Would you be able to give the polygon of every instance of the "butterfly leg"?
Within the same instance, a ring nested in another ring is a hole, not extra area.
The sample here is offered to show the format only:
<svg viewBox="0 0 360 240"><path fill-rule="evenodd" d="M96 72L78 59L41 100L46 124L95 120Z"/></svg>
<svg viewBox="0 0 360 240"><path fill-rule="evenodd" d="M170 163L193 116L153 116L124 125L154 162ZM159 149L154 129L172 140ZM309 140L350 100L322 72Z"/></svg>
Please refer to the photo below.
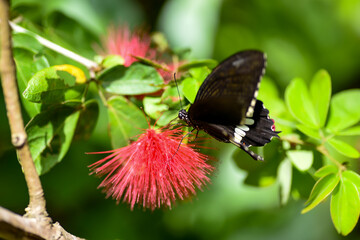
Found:
<svg viewBox="0 0 360 240"><path fill-rule="evenodd" d="M260 156L255 153L248 148L250 147L246 146L243 142L243 144L239 144L237 145L241 147L240 148L250 155L254 160L259 161L264 161L263 157Z"/></svg>
<svg viewBox="0 0 360 240"><path fill-rule="evenodd" d="M181 139L179 144L175 152L172 156L170 160L172 160L177 153L180 147L183 140L190 134L195 130L195 128L193 129L189 132L184 135Z"/></svg>
<svg viewBox="0 0 360 240"><path fill-rule="evenodd" d="M196 135L194 141L196 140L198 136L199 130L197 129ZM195 128L191 131L191 132L195 130Z"/></svg>

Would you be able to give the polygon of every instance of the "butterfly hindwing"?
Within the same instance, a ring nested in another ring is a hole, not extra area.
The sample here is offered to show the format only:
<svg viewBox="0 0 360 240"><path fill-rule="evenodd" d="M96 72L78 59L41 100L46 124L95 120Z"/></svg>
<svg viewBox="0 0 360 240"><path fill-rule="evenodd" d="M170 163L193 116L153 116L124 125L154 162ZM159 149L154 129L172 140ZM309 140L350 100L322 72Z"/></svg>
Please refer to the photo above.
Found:
<svg viewBox="0 0 360 240"><path fill-rule="evenodd" d="M226 142L230 142L237 146L241 148L250 155L253 159L258 160L263 160L262 158L253 152L248 148L251 146L263 146L270 142L273 137L278 137L278 133L274 129L274 123L272 119L271 120L268 114L270 112L265 108L260 100L257 100L254 110L253 117L245 119L245 124L241 125L223 125L210 123L201 121L202 122L197 122L199 128L200 128L219 141Z"/></svg>

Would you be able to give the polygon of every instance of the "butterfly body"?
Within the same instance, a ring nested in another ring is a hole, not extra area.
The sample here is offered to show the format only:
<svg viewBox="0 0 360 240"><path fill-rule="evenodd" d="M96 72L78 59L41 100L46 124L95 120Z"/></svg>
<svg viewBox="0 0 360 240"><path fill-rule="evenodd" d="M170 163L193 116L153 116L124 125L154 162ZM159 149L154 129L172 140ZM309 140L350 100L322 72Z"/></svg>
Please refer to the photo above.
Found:
<svg viewBox="0 0 360 240"><path fill-rule="evenodd" d="M247 50L235 54L226 59L222 62L209 74L200 87L194 102L187 112L183 108L179 113L179 118L195 129L204 131L219 141L226 142L230 142L239 147L249 154L254 160L262 160L264 159L250 150L249 146L262 146L271 141L272 137L278 137L277 133L274 128L274 122L268 116L269 112L263 105L261 101L256 99L261 78L265 71L266 57L262 52L254 50Z"/></svg>

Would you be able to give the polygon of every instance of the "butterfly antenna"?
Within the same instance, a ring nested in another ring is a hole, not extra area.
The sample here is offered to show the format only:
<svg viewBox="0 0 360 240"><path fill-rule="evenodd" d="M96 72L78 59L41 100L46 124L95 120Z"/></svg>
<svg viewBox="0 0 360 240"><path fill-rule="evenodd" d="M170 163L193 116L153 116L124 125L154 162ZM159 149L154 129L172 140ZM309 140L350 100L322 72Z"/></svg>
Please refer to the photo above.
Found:
<svg viewBox="0 0 360 240"><path fill-rule="evenodd" d="M174 74L174 79L177 89L179 97L181 108L182 110L183 108L183 107L180 94L179 89L176 78L176 71Z"/></svg>

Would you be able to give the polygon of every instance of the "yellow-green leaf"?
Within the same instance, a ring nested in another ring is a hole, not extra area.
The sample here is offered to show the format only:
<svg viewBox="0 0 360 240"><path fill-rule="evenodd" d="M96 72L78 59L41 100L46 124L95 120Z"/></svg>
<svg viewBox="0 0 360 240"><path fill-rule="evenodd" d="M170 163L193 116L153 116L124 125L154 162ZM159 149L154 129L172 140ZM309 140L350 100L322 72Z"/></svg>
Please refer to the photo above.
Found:
<svg viewBox="0 0 360 240"><path fill-rule="evenodd" d="M312 165L313 161L313 154L311 151L303 150L291 150L286 152L287 155L291 161L292 164L300 171L305 171L309 169Z"/></svg>
<svg viewBox="0 0 360 240"><path fill-rule="evenodd" d="M330 116L326 127L330 132L336 133L353 125L360 121L360 89L353 89L349 90L346 90L336 94L332 97L330 107Z"/></svg>
<svg viewBox="0 0 360 240"><path fill-rule="evenodd" d="M360 193L360 175L355 172L350 170L347 170L342 173L343 178L345 178L349 180L354 183Z"/></svg>
<svg viewBox="0 0 360 240"><path fill-rule="evenodd" d="M297 123L296 128L304 134L313 138L318 139L320 140L321 138L319 131L319 129L314 129L307 126L303 124L298 124Z"/></svg>
<svg viewBox="0 0 360 240"><path fill-rule="evenodd" d="M338 172L338 168L336 166L332 165L327 165L317 170L314 175L315 176L319 178L324 177L330 174L336 174Z"/></svg>
<svg viewBox="0 0 360 240"><path fill-rule="evenodd" d="M326 70L319 70L315 75L312 80L310 84L310 92L314 106L315 111L319 125L319 127L323 127L327 118L327 115L330 102L331 94L331 80L330 76Z"/></svg>
<svg viewBox="0 0 360 240"><path fill-rule="evenodd" d="M336 174L331 174L319 179L315 184L312 190L309 198L307 202L305 203L309 204L301 211L301 213L305 213L311 210L327 198L328 195L332 192L339 182L340 177Z"/></svg>
<svg viewBox="0 0 360 240"><path fill-rule="evenodd" d="M278 168L278 172L277 177L279 182L280 188L280 200L282 205L286 204L288 201L290 193L291 188L292 176L292 166L291 161L287 158L285 158L280 164Z"/></svg>
<svg viewBox="0 0 360 240"><path fill-rule="evenodd" d="M291 82L286 89L285 94L285 100L290 112L293 116L295 118L300 122L309 127L314 128L318 128L320 124L316 117L314 107L310 97L309 91L303 79L299 78L294 78Z"/></svg>
<svg viewBox="0 0 360 240"><path fill-rule="evenodd" d="M341 234L345 236L349 234L353 230L356 225L359 218L360 212L360 201L358 189L356 188L355 184L346 178L342 178L339 184L335 190L332 195L330 208L332 220L337 231Z"/></svg>
<svg viewBox="0 0 360 240"><path fill-rule="evenodd" d="M330 145L332 147L338 152L343 155L352 158L356 158L360 157L360 153L353 147L345 142L342 141L334 138L332 138L327 141Z"/></svg>
<svg viewBox="0 0 360 240"><path fill-rule="evenodd" d="M360 136L360 126L354 126L356 127L351 127L336 133L337 135L346 136Z"/></svg>

